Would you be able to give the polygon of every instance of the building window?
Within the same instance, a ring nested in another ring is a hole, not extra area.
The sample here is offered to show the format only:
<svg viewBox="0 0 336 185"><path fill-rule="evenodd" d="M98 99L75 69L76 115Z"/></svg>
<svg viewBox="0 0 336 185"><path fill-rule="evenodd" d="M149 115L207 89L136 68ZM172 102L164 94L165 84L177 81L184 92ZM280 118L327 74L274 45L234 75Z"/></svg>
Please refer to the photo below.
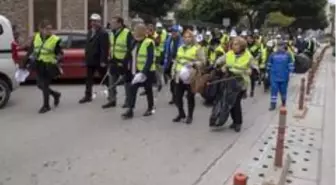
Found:
<svg viewBox="0 0 336 185"><path fill-rule="evenodd" d="M34 31L38 31L38 27L41 21L45 19L49 20L54 28L56 29L57 27L57 0L34 0L34 5L33 3L34 9Z"/></svg>
<svg viewBox="0 0 336 185"><path fill-rule="evenodd" d="M99 14L102 18L103 20L103 0L88 0L88 19L86 20L91 20L89 19L91 15L91 14L95 13ZM89 23L88 25L90 25Z"/></svg>

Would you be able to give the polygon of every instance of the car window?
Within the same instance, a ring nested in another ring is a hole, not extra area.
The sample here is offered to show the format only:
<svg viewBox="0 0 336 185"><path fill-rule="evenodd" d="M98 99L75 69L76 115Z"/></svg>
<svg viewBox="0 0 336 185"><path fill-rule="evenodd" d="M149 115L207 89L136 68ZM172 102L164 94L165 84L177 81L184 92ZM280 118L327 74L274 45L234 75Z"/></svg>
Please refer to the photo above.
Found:
<svg viewBox="0 0 336 185"><path fill-rule="evenodd" d="M69 47L74 48L85 48L86 42L86 35L72 35L71 44L71 46Z"/></svg>
<svg viewBox="0 0 336 185"><path fill-rule="evenodd" d="M3 28L1 24L0 25L0 35L2 35L4 31L3 32Z"/></svg>
<svg viewBox="0 0 336 185"><path fill-rule="evenodd" d="M57 36L61 38L62 42L61 43L61 47L66 48L70 47L69 46L69 35L61 34L57 34Z"/></svg>

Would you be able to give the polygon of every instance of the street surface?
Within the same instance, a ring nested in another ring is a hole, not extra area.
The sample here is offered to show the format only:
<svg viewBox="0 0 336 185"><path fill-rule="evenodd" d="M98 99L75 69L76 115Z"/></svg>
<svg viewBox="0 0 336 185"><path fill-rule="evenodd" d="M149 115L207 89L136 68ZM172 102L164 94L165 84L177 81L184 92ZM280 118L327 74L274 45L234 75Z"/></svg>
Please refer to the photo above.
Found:
<svg viewBox="0 0 336 185"><path fill-rule="evenodd" d="M145 97L138 98L134 120L122 120L120 116L124 111L120 107L123 100L123 89L119 90L119 107L114 109L102 110L100 106L106 102L104 97L100 96L89 104L81 105L77 103L84 93L84 85L56 85L52 87L62 92L62 101L60 107L44 115L39 115L37 112L41 105L42 98L41 93L35 86L24 86L14 93L8 107L0 112L0 185L145 185L221 185L228 181L236 169L248 155L253 145L260 136L276 118L277 112L268 112L269 100L269 95L262 92L262 88L257 89L256 98L249 98L244 101L244 124L241 133L236 133L228 128L217 131L210 130L208 126L208 120L211 109L203 106L201 98L198 97L193 124L172 123L172 119L177 115L176 107L168 105L169 97L169 90L165 89L158 97L156 115L146 118L141 115L146 109ZM292 83L289 88L289 96L296 96L298 85Z"/></svg>

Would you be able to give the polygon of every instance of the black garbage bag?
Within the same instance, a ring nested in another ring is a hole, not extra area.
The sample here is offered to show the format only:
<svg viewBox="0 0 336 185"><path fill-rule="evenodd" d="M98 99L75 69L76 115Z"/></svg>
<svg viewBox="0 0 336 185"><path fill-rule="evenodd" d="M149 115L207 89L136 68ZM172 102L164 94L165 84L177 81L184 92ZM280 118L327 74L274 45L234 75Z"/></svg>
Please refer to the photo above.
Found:
<svg viewBox="0 0 336 185"><path fill-rule="evenodd" d="M224 125L227 121L230 114L230 111L234 105L237 97L240 92L242 91L243 83L243 79L240 77L229 77L225 80L224 80L218 84L218 93L217 93L210 117L209 124L210 127L220 127Z"/></svg>
<svg viewBox="0 0 336 185"><path fill-rule="evenodd" d="M208 82L208 85L206 85L203 91L202 93L201 91L201 96L204 98L207 103L213 103L219 90L219 88L220 84L218 83L211 84L217 80L218 80L222 77L219 75L214 74L216 75L211 75L211 76Z"/></svg>
<svg viewBox="0 0 336 185"><path fill-rule="evenodd" d="M300 74L305 73L311 68L312 64L312 59L304 53L299 53L301 54L295 55L295 68L294 72Z"/></svg>

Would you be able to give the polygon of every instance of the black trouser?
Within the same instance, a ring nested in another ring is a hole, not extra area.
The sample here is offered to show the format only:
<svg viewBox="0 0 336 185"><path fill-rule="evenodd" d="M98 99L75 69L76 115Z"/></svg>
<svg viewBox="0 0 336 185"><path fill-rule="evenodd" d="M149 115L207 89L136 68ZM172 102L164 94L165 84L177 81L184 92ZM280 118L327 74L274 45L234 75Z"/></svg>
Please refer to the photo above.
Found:
<svg viewBox="0 0 336 185"><path fill-rule="evenodd" d="M195 95L191 90L191 88L189 84L184 84L184 83L180 81L179 83L175 83L175 103L178 109L179 116L185 117L185 112L183 107L184 105L183 101L184 93L187 92L188 113L188 117L193 118L193 114L195 106Z"/></svg>
<svg viewBox="0 0 336 185"><path fill-rule="evenodd" d="M241 125L243 120L242 119L242 111L241 102L243 95L245 92L243 91L241 92L237 95L237 96L234 106L231 108L230 113L231 117L233 121L233 124L237 125Z"/></svg>
<svg viewBox="0 0 336 185"><path fill-rule="evenodd" d="M251 93L254 93L256 81L258 80L258 73L256 69L252 69L252 74L250 75L251 87Z"/></svg>
<svg viewBox="0 0 336 185"><path fill-rule="evenodd" d="M176 84L174 79L173 79L171 80L170 81L170 87L171 97L172 95L171 99L174 103L175 101L175 86Z"/></svg>
<svg viewBox="0 0 336 185"><path fill-rule="evenodd" d="M111 65L109 70L110 70L109 85L109 95L108 100L111 102L116 102L117 100L117 85L115 84L121 77L125 78L123 80L124 84L125 96L124 104L126 105L128 102L129 101L128 98L130 95L130 83L132 79L129 71L125 71L124 68L124 67L116 65L117 64L116 60L111 62L115 65Z"/></svg>
<svg viewBox="0 0 336 185"><path fill-rule="evenodd" d="M150 72L145 76L147 76L147 80L143 83L132 84L130 87L130 89L129 96L130 94L129 101L129 108L134 109L135 107L137 95L137 90L138 92L139 87L143 86L144 87L147 99L148 106L148 110L152 110L154 108L154 104L153 87L153 83L155 80L155 74L154 72Z"/></svg>
<svg viewBox="0 0 336 185"><path fill-rule="evenodd" d="M52 80L57 74L57 66L54 64L47 64L38 61L36 65L37 81L37 87L42 91L43 97L43 106L46 107L50 107L49 100L50 95L54 96L54 97L61 93L55 91L50 88L50 85Z"/></svg>
<svg viewBox="0 0 336 185"><path fill-rule="evenodd" d="M106 68L105 68L98 66L87 66L86 68L87 72L86 77L86 85L85 96L91 98L92 94L92 88L94 84L94 77L96 70L102 78L103 77L106 73ZM108 79L106 78L103 83L108 86Z"/></svg>

